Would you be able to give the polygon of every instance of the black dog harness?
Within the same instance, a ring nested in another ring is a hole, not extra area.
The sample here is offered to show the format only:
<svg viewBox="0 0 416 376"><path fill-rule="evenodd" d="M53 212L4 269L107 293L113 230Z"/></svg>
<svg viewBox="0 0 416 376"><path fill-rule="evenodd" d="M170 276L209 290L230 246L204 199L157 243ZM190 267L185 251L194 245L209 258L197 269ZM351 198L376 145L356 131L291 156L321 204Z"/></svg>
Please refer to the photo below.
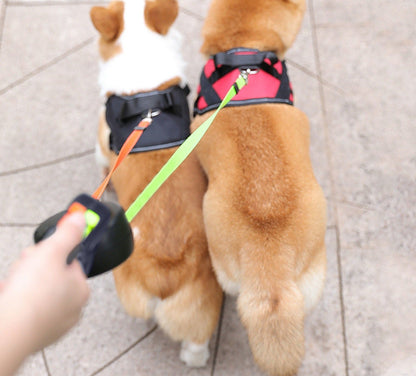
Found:
<svg viewBox="0 0 416 376"><path fill-rule="evenodd" d="M228 90L239 76L241 70L249 70L250 75L249 80L249 85L236 95L227 106L235 106L266 103L282 103L293 105L293 92L289 79L285 62L279 60L275 53L271 52L262 52L256 49L240 48L236 48L223 53L219 53L215 55L207 62L201 75L197 98L194 107L194 115L200 115L206 112L217 108L226 95Z"/></svg>
<svg viewBox="0 0 416 376"><path fill-rule="evenodd" d="M125 141L142 119L147 117L150 111L158 115L153 117L151 125L143 133L136 145L131 151L135 153L163 149L178 146L183 143L190 134L190 117L187 96L190 91L188 85L183 88L179 86L174 86L164 91L155 91L137 94L130 96L121 96L113 95L108 98L106 105L106 120L111 130L110 141L110 147L114 152L119 153Z"/></svg>

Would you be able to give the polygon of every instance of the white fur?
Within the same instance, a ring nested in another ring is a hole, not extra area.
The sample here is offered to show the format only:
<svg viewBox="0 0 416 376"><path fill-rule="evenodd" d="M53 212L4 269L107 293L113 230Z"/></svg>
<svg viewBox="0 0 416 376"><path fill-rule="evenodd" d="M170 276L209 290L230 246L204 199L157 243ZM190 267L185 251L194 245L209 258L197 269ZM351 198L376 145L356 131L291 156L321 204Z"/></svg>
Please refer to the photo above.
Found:
<svg viewBox="0 0 416 376"><path fill-rule="evenodd" d="M225 292L233 296L237 296L239 294L241 286L240 280L239 276L233 276L233 278L230 278L227 274L221 267L221 265L217 265L214 258L212 261L215 273L218 281L221 286Z"/></svg>
<svg viewBox="0 0 416 376"><path fill-rule="evenodd" d="M197 344L183 340L180 355L180 359L190 367L204 367L206 364L209 357L208 341L203 344Z"/></svg>
<svg viewBox="0 0 416 376"><path fill-rule="evenodd" d="M136 226L132 228L132 231L134 239L136 240L140 238L140 229Z"/></svg>
<svg viewBox="0 0 416 376"><path fill-rule="evenodd" d="M180 77L184 81L185 64L181 54L181 35L175 30L171 28L167 35L163 36L151 30L146 26L144 16L145 0L125 0L124 15L124 29L117 42L121 48L121 52L109 60L100 62L100 69L99 82L101 89L101 94L104 95L108 92L117 94L134 93L138 91L151 91L161 84L175 77Z"/></svg>
<svg viewBox="0 0 416 376"><path fill-rule="evenodd" d="M109 162L107 158L104 154L99 143L97 142L96 141L95 150L95 159L98 166L104 169L109 167Z"/></svg>
<svg viewBox="0 0 416 376"><path fill-rule="evenodd" d="M319 300L322 294L324 286L325 276L325 264L321 263L316 266L318 267L312 268L302 275L301 279L298 283L298 286L304 298L304 309L306 314L310 313Z"/></svg>

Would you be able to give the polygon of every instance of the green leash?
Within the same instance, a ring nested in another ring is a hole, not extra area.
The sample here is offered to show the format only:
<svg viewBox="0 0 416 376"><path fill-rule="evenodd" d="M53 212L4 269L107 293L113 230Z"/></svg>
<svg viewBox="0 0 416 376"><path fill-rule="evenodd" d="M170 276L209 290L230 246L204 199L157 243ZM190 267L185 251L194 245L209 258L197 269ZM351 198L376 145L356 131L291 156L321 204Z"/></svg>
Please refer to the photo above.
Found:
<svg viewBox="0 0 416 376"><path fill-rule="evenodd" d="M132 204L125 213L128 221L131 222L149 200L160 187L191 153L197 145L213 122L220 110L225 107L238 92L246 85L247 85L249 72L242 70L236 81L230 89L222 102L216 111L199 127L194 131L176 151Z"/></svg>

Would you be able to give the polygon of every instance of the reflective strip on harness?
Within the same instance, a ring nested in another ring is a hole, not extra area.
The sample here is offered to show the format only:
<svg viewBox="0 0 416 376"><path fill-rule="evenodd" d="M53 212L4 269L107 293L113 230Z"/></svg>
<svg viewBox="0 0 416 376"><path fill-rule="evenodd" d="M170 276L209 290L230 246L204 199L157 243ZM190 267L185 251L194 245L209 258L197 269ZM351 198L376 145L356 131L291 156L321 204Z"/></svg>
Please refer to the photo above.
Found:
<svg viewBox="0 0 416 376"><path fill-rule="evenodd" d="M206 112L217 108L226 94L228 89L235 81L240 73L240 69L249 69L257 73L250 76L250 83L244 91L237 94L227 106L234 106L265 103L282 103L293 105L293 92L289 79L285 62L279 60L273 52L263 52L253 49L239 48L215 55L207 62L201 75L200 84L198 88L198 96L195 102L194 113L200 115Z"/></svg>

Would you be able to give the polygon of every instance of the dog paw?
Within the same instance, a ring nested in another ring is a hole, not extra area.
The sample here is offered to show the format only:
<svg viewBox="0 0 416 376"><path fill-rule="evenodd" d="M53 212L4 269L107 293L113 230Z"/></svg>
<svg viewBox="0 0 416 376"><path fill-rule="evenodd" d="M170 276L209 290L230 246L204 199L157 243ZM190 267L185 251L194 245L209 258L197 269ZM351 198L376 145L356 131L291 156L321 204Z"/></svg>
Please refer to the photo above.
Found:
<svg viewBox="0 0 416 376"><path fill-rule="evenodd" d="M181 350L180 354L180 358L187 366L192 367L198 367L196 368L205 367L209 358L208 341L204 344L196 344L191 342L183 341Z"/></svg>

